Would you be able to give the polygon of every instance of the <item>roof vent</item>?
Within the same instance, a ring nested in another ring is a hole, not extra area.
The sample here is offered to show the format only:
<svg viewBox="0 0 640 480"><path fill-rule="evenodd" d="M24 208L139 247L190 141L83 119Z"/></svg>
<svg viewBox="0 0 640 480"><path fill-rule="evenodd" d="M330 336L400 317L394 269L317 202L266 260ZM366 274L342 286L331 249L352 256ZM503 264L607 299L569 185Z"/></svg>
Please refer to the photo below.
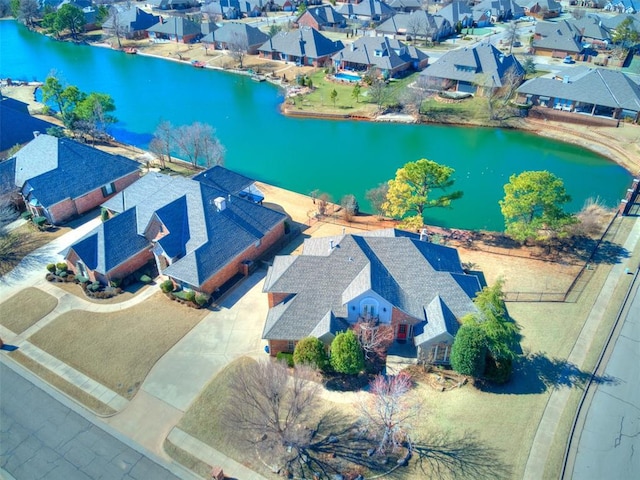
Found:
<svg viewBox="0 0 640 480"><path fill-rule="evenodd" d="M226 207L226 202L224 197L218 197L214 199L214 203L218 212L224 211Z"/></svg>
<svg viewBox="0 0 640 480"><path fill-rule="evenodd" d="M33 131L33 134L34 138L38 137L40 134L40 132L38 131Z"/></svg>
<svg viewBox="0 0 640 480"><path fill-rule="evenodd" d="M334 248L334 240L330 240L329 247L329 251L331 252Z"/></svg>
<svg viewBox="0 0 640 480"><path fill-rule="evenodd" d="M570 77L568 75L564 75L566 76L563 76L563 80L562 83L566 84L570 83Z"/></svg>

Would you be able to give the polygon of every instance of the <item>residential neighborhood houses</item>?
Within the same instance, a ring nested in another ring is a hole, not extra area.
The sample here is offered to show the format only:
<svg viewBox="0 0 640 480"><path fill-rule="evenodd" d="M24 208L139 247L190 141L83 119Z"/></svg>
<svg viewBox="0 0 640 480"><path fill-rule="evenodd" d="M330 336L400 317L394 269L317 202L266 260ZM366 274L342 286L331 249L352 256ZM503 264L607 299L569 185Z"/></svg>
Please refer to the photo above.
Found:
<svg viewBox="0 0 640 480"><path fill-rule="evenodd" d="M438 396L433 404L449 400L448 391L470 384L478 396L495 398L497 390L488 376L458 375L451 356L459 331L472 328L485 343L496 331L478 333L492 316L483 311L477 299L489 289L482 265L463 263L458 249L443 244L454 238L422 229L380 228L387 220L371 220L366 226L348 217L346 203L331 205L345 217L321 213L328 200L296 194L296 218L275 199L274 188L263 188L251 178L218 165L207 169L194 165L187 175L169 162L135 161L59 134L54 124L29 114L25 104L0 96L0 199L24 214L16 223L31 221L40 227L69 228L78 220L86 228L57 252L65 261L47 265L50 284L42 280L30 290L52 293L60 304L20 332L0 322L0 335L27 344L29 336L71 306L92 305L87 311L104 312L105 317L120 308L117 302L85 297L63 278L122 294L123 280L149 277L149 285L124 291L123 310L134 304L202 297L207 301L186 303L202 312L194 328L172 341L157 359L158 372L179 357L172 367L175 384L157 382L135 399L122 400L133 416L148 408L167 415L161 438L139 440L146 447L164 453L182 448L198 462L185 461L201 475L223 478L222 466L237 479L247 475L246 465L261 472L255 476L293 474L287 469L257 466L209 437L186 433L188 423L177 425L186 410L149 399L152 388L176 392L179 383L193 381L194 394L185 404L202 409L202 403L227 401L231 390L246 379L234 361L289 362L288 378L296 386L295 371L302 363L315 368L323 403L336 410L352 398L375 398L378 394L372 386L360 391L351 384L381 374L382 379L400 378L393 355L399 355L405 372L426 372L410 388L423 388L427 384ZM304 88L311 94L317 86L304 77L306 72L321 73L331 87L346 88L356 106L371 101L369 88L424 89L424 96L457 108L468 98L490 104L494 94L505 95L503 104L544 130L547 121L616 127L640 123L640 78L628 71L638 61L640 15L634 0L620 0L580 13L575 6L553 0L514 0L423 2L418 0L363 0L333 4L292 0L217 0L205 3L186 0L149 0L146 4L117 4L102 25L106 35L120 36L143 53L145 47L166 47L183 62L249 74L254 81L266 78L288 93ZM332 366L338 350L333 341L353 332L362 346L368 340L359 326L392 333L357 372L343 372ZM531 399L566 384L554 383L538 371L557 367L540 363L544 352L518 351L517 375L529 375L544 384L526 393L519 411L542 411ZM524 347L538 328L560 336L546 318L521 329L514 324L546 300L506 302L516 313L511 319L500 291L496 303L505 310L501 314ZM488 347L475 360L495 373L505 368L511 373L513 356L493 357ZM421 96L414 111L403 105L403 97L380 112L425 121ZM347 438L331 432L325 443L342 447L366 435L364 424L354 421ZM322 362L303 362L296 356L310 338L320 342ZM320 97L325 109L318 114L345 118L335 97ZM402 478L411 455L398 458L387 451L388 461ZM325 434L304 423L296 424L297 437L311 438ZM611 266L612 277L625 289L627 263ZM376 446L364 449L356 457L369 458L382 454ZM572 383L581 387L590 373L579 368ZM522 261L522 275L538 260L533 254ZM511 398L521 393L512 383L504 389ZM211 415L202 413L200 422L211 430ZM473 250L464 239L455 238L460 250ZM397 449L412 453L406 436ZM634 243L623 247L635 262ZM596 260L578 275L590 276ZM91 11L91 3L78 3L84 13ZM497 239L490 249L506 248ZM284 443L288 455L298 447ZM559 367L565 373L572 366L567 362ZM498 469L481 471L499 477ZM621 40L621 30L633 32ZM170 435L183 435L181 444ZM354 397L339 390L355 390Z"/></svg>

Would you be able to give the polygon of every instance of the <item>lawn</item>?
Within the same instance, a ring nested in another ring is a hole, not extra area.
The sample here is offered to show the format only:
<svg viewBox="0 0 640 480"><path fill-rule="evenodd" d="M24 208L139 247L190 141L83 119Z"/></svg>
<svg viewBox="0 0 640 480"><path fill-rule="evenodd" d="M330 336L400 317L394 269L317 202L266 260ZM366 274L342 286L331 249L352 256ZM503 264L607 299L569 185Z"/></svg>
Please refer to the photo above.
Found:
<svg viewBox="0 0 640 480"><path fill-rule="evenodd" d="M191 309L171 301L159 292L143 303L128 309L111 313L98 313L74 310L64 314L29 338L31 343L128 399L133 397L154 364L207 314L208 310Z"/></svg>
<svg viewBox="0 0 640 480"><path fill-rule="evenodd" d="M47 315L57 306L58 302L56 298L36 288L27 288L0 304L0 324L17 334L22 333Z"/></svg>

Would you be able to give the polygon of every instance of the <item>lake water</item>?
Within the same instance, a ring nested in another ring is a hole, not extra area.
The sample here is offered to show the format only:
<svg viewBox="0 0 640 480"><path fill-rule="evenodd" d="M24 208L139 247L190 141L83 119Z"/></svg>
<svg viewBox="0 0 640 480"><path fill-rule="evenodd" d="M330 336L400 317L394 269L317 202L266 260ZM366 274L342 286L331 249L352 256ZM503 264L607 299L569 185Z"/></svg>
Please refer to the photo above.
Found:
<svg viewBox="0 0 640 480"><path fill-rule="evenodd" d="M288 118L278 113L283 96L275 86L230 73L194 68L190 65L82 45L59 42L32 32L12 21L0 21L0 77L43 81L52 70L67 83L76 85L82 90L108 93L114 98L117 109L115 114L120 121L111 132L118 140L145 148L157 124L164 119L178 126L196 121L212 125L226 148L225 165L251 177L305 194L315 189L329 193L336 201L346 194L355 194L363 210L367 208L364 192L393 177L397 168L410 161L425 157L456 169L456 189L464 190L464 197L448 209L433 209L427 213L427 223L463 228L503 230L504 226L498 203L504 194L503 187L510 175L527 170L548 170L562 178L573 199L570 209L577 212L588 197L598 196L610 206L615 206L630 184L631 176L621 167L587 150L520 132L497 129L412 125Z"/></svg>

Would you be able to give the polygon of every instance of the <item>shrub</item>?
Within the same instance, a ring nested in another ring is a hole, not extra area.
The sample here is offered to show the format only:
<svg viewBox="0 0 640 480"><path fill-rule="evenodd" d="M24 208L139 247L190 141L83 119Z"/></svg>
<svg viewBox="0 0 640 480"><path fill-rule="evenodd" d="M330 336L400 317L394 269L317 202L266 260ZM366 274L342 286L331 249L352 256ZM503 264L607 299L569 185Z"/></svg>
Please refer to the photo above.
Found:
<svg viewBox="0 0 640 480"><path fill-rule="evenodd" d="M195 301L200 307L204 306L209 303L210 297L206 294L202 293L198 293L195 297Z"/></svg>
<svg viewBox="0 0 640 480"><path fill-rule="evenodd" d="M43 227L47 221L46 217L42 216L37 216L32 218L33 223L39 227Z"/></svg>
<svg viewBox="0 0 640 480"><path fill-rule="evenodd" d="M68 276L68 272L65 270L63 270L57 275L62 278L66 278Z"/></svg>
<svg viewBox="0 0 640 480"><path fill-rule="evenodd" d="M497 361L492 357L490 355L486 360L486 366L484 374L485 378L490 381L497 384L503 384L509 381L513 368L513 361L509 358Z"/></svg>
<svg viewBox="0 0 640 480"><path fill-rule="evenodd" d="M48 263L50 264L47 264L46 268L50 273L54 273L56 270L56 264L52 263Z"/></svg>
<svg viewBox="0 0 640 480"><path fill-rule="evenodd" d="M107 209L106 208L102 208L100 213L100 217L102 222L106 222L109 218L109 213Z"/></svg>
<svg viewBox="0 0 640 480"><path fill-rule="evenodd" d="M93 282L86 288L92 292L96 292L101 288L101 284L98 282Z"/></svg>
<svg viewBox="0 0 640 480"><path fill-rule="evenodd" d="M142 275L140 278L140 282L144 283L145 284L149 284L153 281L152 280L148 275Z"/></svg>
<svg viewBox="0 0 640 480"><path fill-rule="evenodd" d="M110 280L110 286L115 288L119 288L120 287L122 283L122 279L118 278L117 278Z"/></svg>
<svg viewBox="0 0 640 480"><path fill-rule="evenodd" d="M29 211L24 211L26 212L22 212L20 216L21 216L22 219L26 220L30 220L33 218L33 214Z"/></svg>
<svg viewBox="0 0 640 480"><path fill-rule="evenodd" d="M68 267L67 263L63 262L60 262L56 264L56 269L61 271L65 271L69 268Z"/></svg>
<svg viewBox="0 0 640 480"><path fill-rule="evenodd" d="M485 332L480 326L472 324L463 324L457 333L452 347L451 358L451 365L454 370L461 374L478 378L483 375L485 368L485 360L487 353L487 338Z"/></svg>
<svg viewBox="0 0 640 480"><path fill-rule="evenodd" d="M286 362L288 367L290 368L294 367L294 363L293 354L291 353L283 352L279 352L276 356L277 360Z"/></svg>
<svg viewBox="0 0 640 480"><path fill-rule="evenodd" d="M331 345L331 365L338 373L352 374L356 374L363 370L365 366L364 355L360 342L352 330L348 330L345 332L340 332L334 339Z"/></svg>
<svg viewBox="0 0 640 480"><path fill-rule="evenodd" d="M167 279L160 284L160 288L162 292L167 293L172 292L174 288L174 284L171 280Z"/></svg>
<svg viewBox="0 0 640 480"><path fill-rule="evenodd" d="M192 290L186 290L184 296L186 301L187 300L193 302L195 302L196 293Z"/></svg>
<svg viewBox="0 0 640 480"><path fill-rule="evenodd" d="M80 276L76 276L76 281L81 284L85 284L89 282L89 278L84 276L78 275Z"/></svg>
<svg viewBox="0 0 640 480"><path fill-rule="evenodd" d="M293 358L295 364L306 364L319 369L324 369L327 362L327 356L325 351L325 347L322 341L315 337L308 337L299 341L295 347Z"/></svg>

